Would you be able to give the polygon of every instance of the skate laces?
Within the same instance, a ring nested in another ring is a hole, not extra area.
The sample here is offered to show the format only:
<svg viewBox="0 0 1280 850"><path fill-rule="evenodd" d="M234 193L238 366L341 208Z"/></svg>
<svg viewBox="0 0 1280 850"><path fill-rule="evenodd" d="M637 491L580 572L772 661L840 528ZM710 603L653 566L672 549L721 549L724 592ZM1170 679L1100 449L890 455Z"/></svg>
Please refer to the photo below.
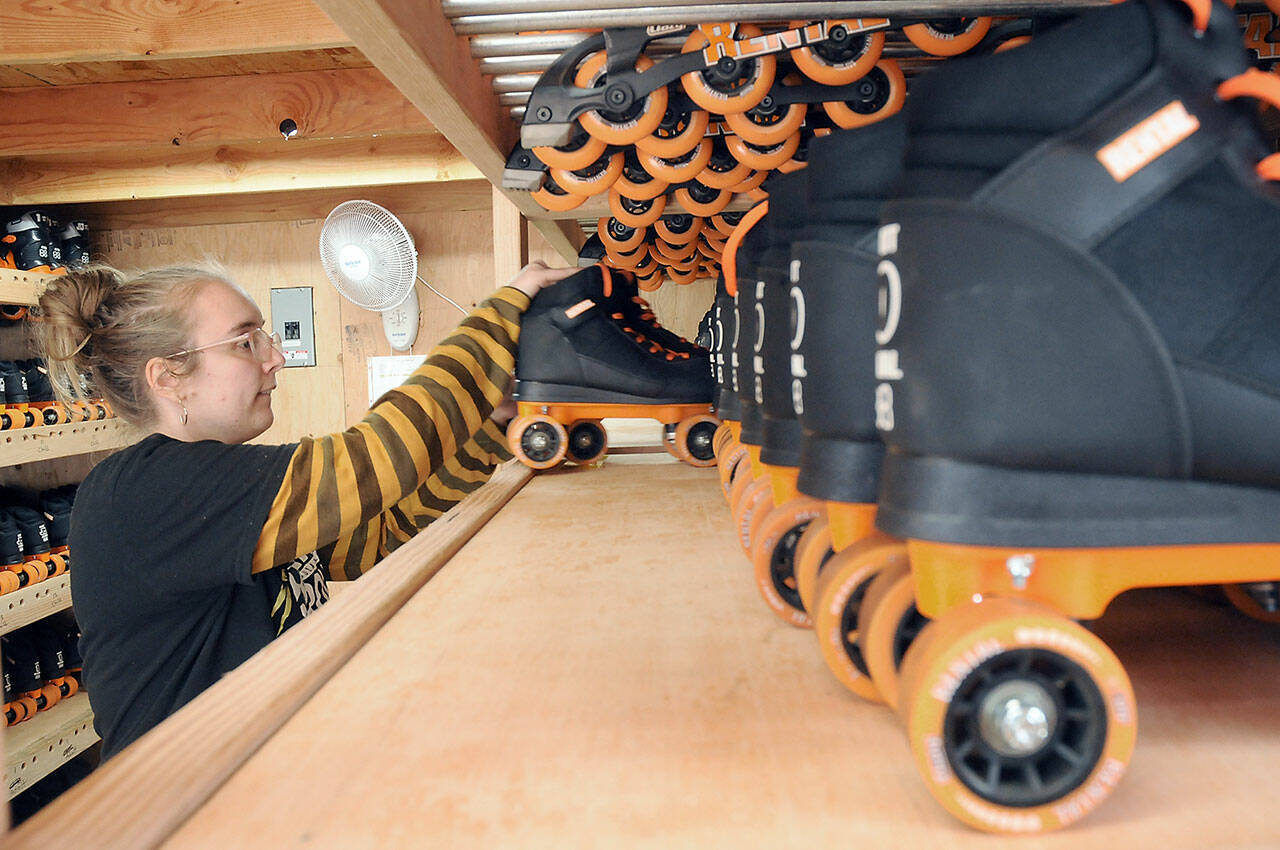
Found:
<svg viewBox="0 0 1280 850"><path fill-rule="evenodd" d="M1280 76L1252 68L1219 84L1216 95L1223 100L1229 100L1241 97L1250 97L1276 108L1280 108ZM1271 181L1280 180L1280 153L1269 155L1257 163L1255 171L1261 179Z"/></svg>
<svg viewBox="0 0 1280 850"><path fill-rule="evenodd" d="M668 361L676 359L676 354L665 349L628 325L622 324L622 330L626 333L636 342L642 346L647 346L648 353L655 354L663 353ZM623 322L627 319L622 312L613 312L610 317L616 321Z"/></svg>

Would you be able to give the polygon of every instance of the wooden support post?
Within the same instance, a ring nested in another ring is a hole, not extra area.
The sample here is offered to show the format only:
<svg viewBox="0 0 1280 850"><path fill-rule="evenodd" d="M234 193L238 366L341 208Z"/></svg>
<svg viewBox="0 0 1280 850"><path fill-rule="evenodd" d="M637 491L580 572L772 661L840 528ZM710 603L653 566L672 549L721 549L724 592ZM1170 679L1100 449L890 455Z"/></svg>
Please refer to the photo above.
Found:
<svg viewBox="0 0 1280 850"><path fill-rule="evenodd" d="M529 262L529 244L527 224L523 214L508 198L503 192L495 187L493 191L492 205L493 215L493 242L495 281L500 284L511 280L521 268Z"/></svg>

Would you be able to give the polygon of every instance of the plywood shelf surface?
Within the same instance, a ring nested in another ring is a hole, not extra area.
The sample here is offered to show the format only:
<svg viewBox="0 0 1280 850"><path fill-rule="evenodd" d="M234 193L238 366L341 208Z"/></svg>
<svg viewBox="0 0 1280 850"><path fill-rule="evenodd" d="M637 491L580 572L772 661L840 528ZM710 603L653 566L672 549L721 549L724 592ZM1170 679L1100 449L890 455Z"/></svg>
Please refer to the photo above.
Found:
<svg viewBox="0 0 1280 850"><path fill-rule="evenodd" d="M136 442L141 436L137 429L117 417L103 420L0 431L0 467L100 451L119 449Z"/></svg>
<svg viewBox="0 0 1280 850"><path fill-rule="evenodd" d="M93 727L93 716L87 693L79 693L28 720L4 730L5 772L8 800L34 784L96 742L99 738Z"/></svg>
<svg viewBox="0 0 1280 850"><path fill-rule="evenodd" d="M71 606L70 573L64 573L0 596L0 635L9 633Z"/></svg>
<svg viewBox="0 0 1280 850"><path fill-rule="evenodd" d="M169 840L167 848L301 844L311 847L698 847L995 847L1078 848L1082 846L1195 848L1275 846L1279 833L1271 811L1275 764L1279 757L1280 663L1275 630L1183 590L1142 591L1121 597L1095 626L1130 672L1138 697L1139 741L1130 771L1110 800L1076 828L1027 840L978 834L952 819L930 797L917 774L901 724L891 712L845 692L822 663L811 632L791 628L764 608L714 474L650 456L610 458L603 467L539 475L425 586Z"/></svg>

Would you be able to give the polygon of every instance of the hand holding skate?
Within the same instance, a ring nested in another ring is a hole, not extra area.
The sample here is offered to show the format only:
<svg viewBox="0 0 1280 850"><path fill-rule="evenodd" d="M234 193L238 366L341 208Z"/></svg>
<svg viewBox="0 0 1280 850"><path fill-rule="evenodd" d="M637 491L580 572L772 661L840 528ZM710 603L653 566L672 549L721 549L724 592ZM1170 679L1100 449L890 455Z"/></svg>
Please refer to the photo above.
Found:
<svg viewBox="0 0 1280 850"><path fill-rule="evenodd" d="M553 284L578 271L577 267L549 268L541 261L535 260L522 268L508 285L521 291L531 298L544 288Z"/></svg>

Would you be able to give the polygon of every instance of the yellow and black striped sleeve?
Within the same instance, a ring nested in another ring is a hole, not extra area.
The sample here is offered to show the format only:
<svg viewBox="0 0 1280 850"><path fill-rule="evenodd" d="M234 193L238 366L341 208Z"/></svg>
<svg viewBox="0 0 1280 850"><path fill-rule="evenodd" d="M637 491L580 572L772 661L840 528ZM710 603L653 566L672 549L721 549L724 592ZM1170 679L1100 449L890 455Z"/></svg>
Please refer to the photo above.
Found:
<svg viewBox="0 0 1280 850"><path fill-rule="evenodd" d="M490 419L450 458L413 493L374 519L319 552L320 560L328 566L328 579L334 581L353 580L357 578L488 480L499 464L513 457L506 444L504 427Z"/></svg>
<svg viewBox="0 0 1280 850"><path fill-rule="evenodd" d="M461 467L460 452L470 458L481 451L470 447L486 429L489 415L500 402L513 375L521 315L531 299L513 287L504 287L473 310L452 334L432 349L424 363L399 387L383 395L358 424L339 434L301 440L290 460L281 486L274 499L253 554L252 571L259 572L351 537L354 545L362 527L368 533L389 509L415 497L429 480Z"/></svg>

